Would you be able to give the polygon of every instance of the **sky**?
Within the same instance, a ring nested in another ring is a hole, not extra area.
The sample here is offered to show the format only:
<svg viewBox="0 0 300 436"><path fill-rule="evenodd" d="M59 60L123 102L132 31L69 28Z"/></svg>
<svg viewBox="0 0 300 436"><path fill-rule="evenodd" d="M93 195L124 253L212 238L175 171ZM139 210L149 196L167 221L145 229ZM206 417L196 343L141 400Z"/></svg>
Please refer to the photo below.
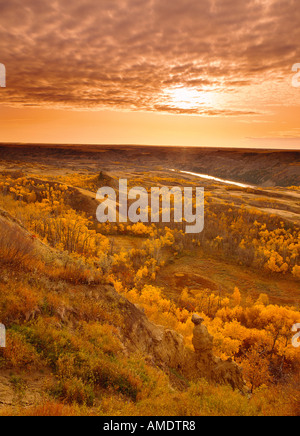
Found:
<svg viewBox="0 0 300 436"><path fill-rule="evenodd" d="M0 88L0 142L123 144L176 145L183 146L250 147L300 149L300 76L296 77L295 63L300 65L300 0L54 0L0 0L0 63L6 66L6 88Z"/></svg>

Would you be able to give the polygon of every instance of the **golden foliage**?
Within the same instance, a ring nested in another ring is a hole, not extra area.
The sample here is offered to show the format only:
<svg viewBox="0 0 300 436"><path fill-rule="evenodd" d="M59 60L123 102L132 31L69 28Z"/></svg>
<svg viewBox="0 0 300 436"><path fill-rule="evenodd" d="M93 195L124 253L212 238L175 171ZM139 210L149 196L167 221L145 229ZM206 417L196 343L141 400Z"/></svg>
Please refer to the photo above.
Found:
<svg viewBox="0 0 300 436"><path fill-rule="evenodd" d="M180 225L112 224L108 223L99 225L85 213L73 210L68 201L69 184L91 189L97 185L94 177L76 175L61 179L63 184L22 177L0 177L1 206L25 226L28 231L0 217L0 260L3 271L0 280L0 318L8 327L7 348L0 351L0 368L26 370L30 368L48 367L55 376L55 380L48 390L49 397L41 404L19 412L26 415L57 416L88 414L143 414L158 415L171 414L185 416L202 414L215 415L271 415L280 412L291 415L299 413L299 391L296 384L300 352L291 345L291 327L299 321L299 309L270 304L269 295L261 294L255 303L244 298L237 282L229 295L221 295L208 289L192 289L183 286L177 300L167 298L162 287L157 285L157 276L166 263L199 245L205 250L218 256L229 257L240 264L257 268L259 274L288 275L294 284L300 277L299 257L300 249L299 229L253 209L225 204L212 204L210 196L206 196L206 226L203 234L190 237L184 234ZM122 313L104 305L98 294L97 284L108 281L114 285L116 291L144 309L147 316L154 322L176 330L183 335L187 346L192 348L193 324L190 317L194 311L202 315L210 333L214 336L214 353L223 358L233 358L243 367L246 380L253 394L251 401L228 388L211 386L202 380L182 392L171 389L166 375L145 362L140 356L126 357L117 329L123 324ZM135 243L128 248L114 248L113 236L126 237ZM288 404L283 401L282 394L289 392L293 400ZM9 271L14 271L22 278L12 279Z"/></svg>

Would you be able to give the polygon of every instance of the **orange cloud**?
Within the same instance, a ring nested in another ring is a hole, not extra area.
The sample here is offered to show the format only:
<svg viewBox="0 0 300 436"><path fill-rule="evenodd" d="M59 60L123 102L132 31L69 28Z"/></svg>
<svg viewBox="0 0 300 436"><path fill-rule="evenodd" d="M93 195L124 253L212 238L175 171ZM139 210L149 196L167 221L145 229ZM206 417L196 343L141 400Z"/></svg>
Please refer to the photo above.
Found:
<svg viewBox="0 0 300 436"><path fill-rule="evenodd" d="M276 0L247 0L242 2L234 0L175 0L163 2L159 0L88 0L83 3L77 0L53 2L30 0L0 0L0 61L7 66L7 90L1 96L4 103L17 106L21 105L78 108L107 108L207 115L216 114L251 114L260 112L259 108L241 108L232 103L230 107L221 101L214 108L204 103L195 108L178 108L164 96L163 91L171 86L192 87L200 93L205 89L225 97L242 89L251 92L251 86L268 81L284 82L291 67L300 57L299 39L300 35L300 12L293 0L282 1Z"/></svg>

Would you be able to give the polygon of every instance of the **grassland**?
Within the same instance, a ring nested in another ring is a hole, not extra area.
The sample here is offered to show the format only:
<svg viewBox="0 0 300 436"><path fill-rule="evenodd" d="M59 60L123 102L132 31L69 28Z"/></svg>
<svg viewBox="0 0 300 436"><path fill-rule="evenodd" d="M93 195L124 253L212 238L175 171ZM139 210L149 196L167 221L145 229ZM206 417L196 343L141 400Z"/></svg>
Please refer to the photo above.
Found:
<svg viewBox="0 0 300 436"><path fill-rule="evenodd" d="M299 350L291 346L291 326L300 320L299 304L300 288L300 199L298 166L299 153L223 151L130 147L95 147L3 146L0 159L0 321L7 325L8 347L0 350L0 414L35 415L164 415L299 415ZM205 231L199 235L185 236L180 225L98 224L95 214L98 203L94 196L99 187L108 185L118 189L118 178L127 178L131 187L174 186L205 186ZM222 358L235 360L243 369L251 397L233 391L227 386L218 386L200 377L187 379L185 373L156 361L146 346L138 348L126 328L144 313L151 321L182 334L187 348L193 349L191 314L200 313L214 338L214 353ZM241 188L180 173L180 170L188 170L257 185L252 188ZM261 169L272 161L272 171Z"/></svg>

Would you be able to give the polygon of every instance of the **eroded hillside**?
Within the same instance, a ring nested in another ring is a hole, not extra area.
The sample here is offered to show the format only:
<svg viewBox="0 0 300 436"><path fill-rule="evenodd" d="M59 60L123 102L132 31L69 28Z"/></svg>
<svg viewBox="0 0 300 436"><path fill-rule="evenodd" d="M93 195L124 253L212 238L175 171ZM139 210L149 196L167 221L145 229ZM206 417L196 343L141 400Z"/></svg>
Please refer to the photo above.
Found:
<svg viewBox="0 0 300 436"><path fill-rule="evenodd" d="M178 384L184 379L187 388L189 381L204 378L243 391L245 387L241 372L235 364L223 362L212 355L212 347L197 354L185 347L183 337L174 331L151 323L142 310L117 293L112 286L104 283L90 285L81 277L81 283L69 287L74 280L71 273L76 274L76 265L69 271L69 276L62 279L56 274L51 274L50 263L56 263L60 255L35 238L5 211L0 210L0 247L1 253L0 308L1 320L7 328L7 347L1 350L0 361L1 366L0 389L2 406L16 406L20 397L24 406L30 406L51 394L63 400L95 406L102 390L111 389L136 401L143 390L143 372L150 372L153 380L164 377L165 387ZM11 376L12 371L23 374Z"/></svg>

